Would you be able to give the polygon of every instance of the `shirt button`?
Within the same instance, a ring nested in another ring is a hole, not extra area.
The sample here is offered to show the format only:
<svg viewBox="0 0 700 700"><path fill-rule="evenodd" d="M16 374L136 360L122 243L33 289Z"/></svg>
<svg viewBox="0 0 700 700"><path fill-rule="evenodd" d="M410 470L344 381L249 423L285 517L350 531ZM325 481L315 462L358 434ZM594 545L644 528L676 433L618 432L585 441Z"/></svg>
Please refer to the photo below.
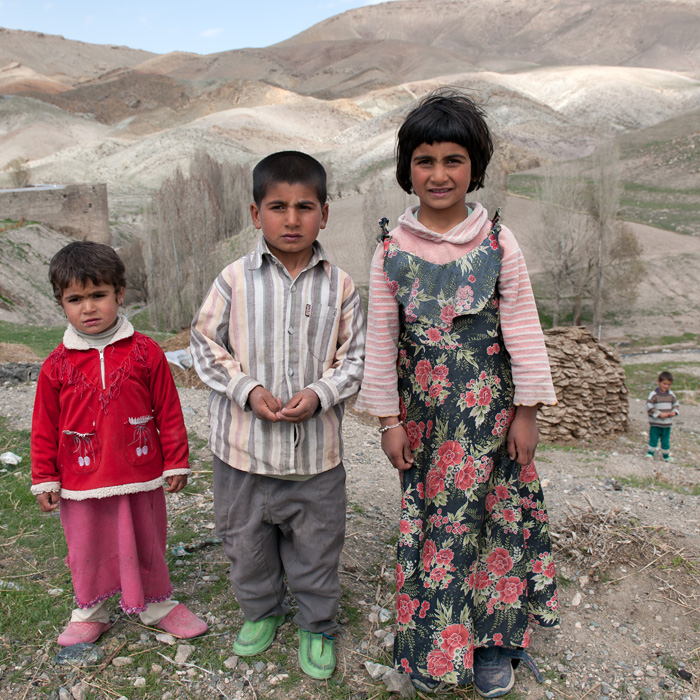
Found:
<svg viewBox="0 0 700 700"><path fill-rule="evenodd" d="M294 285L293 284L290 288L291 293L296 291L296 286Z"/></svg>
<svg viewBox="0 0 700 700"><path fill-rule="evenodd" d="M295 328L291 327L288 329L288 333L291 335L295 334L294 333L294 329Z"/></svg>
<svg viewBox="0 0 700 700"><path fill-rule="evenodd" d="M293 369L289 369L288 371L288 375L291 376L295 375L294 374L294 370Z"/></svg>

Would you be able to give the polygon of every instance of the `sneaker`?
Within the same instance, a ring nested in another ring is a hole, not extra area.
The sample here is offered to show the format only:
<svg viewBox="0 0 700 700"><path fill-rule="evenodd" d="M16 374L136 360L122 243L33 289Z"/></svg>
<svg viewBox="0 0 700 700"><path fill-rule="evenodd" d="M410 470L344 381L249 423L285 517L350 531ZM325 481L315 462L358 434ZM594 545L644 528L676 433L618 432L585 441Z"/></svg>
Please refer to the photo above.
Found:
<svg viewBox="0 0 700 700"><path fill-rule="evenodd" d="M648 459L654 459L654 454L652 453L646 453L645 457Z"/></svg>
<svg viewBox="0 0 700 700"><path fill-rule="evenodd" d="M674 458L673 457L669 455L670 456L664 456L663 459L666 462L674 462Z"/></svg>
<svg viewBox="0 0 700 700"><path fill-rule="evenodd" d="M313 633L299 629L299 646L298 657L300 666L303 672L312 678L322 680L329 678L336 667L335 638L322 633Z"/></svg>
<svg viewBox="0 0 700 700"><path fill-rule="evenodd" d="M284 615L273 615L256 622L245 620L241 629L235 639L233 645L233 650L236 655L241 656L254 656L263 652L273 643L277 628L283 624L285 619Z"/></svg>
<svg viewBox="0 0 700 700"><path fill-rule="evenodd" d="M490 698L503 696L513 688L515 675L510 658L500 654L498 647L481 647L475 650L473 671L474 677L474 688L481 697Z"/></svg>
<svg viewBox="0 0 700 700"><path fill-rule="evenodd" d="M61 646L65 647L72 646L79 643L94 643L103 633L109 629L110 623L94 622L70 622L57 639L57 643Z"/></svg>
<svg viewBox="0 0 700 700"><path fill-rule="evenodd" d="M167 632L176 637L186 639L198 636L208 631L208 625L188 609L184 604L180 603L175 607L159 622L154 626Z"/></svg>

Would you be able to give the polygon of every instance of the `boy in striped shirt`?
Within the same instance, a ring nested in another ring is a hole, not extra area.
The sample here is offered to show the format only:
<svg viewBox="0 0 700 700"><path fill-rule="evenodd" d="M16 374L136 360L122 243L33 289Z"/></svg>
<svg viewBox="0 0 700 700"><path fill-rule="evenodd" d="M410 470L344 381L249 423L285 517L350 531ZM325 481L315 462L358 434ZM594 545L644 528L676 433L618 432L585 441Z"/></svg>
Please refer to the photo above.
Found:
<svg viewBox="0 0 700 700"><path fill-rule="evenodd" d="M673 380L672 373L663 370L658 377L658 386L649 395L647 401L647 411L649 419L650 430L648 451L646 457L654 459L656 448L660 440L663 459L668 462L673 460L670 453L670 436L672 420L679 414L679 403L674 393L670 390Z"/></svg>
<svg viewBox="0 0 700 700"><path fill-rule="evenodd" d="M231 563L231 583L245 620L232 648L238 656L254 656L268 649L287 612L285 576L298 607L299 660L302 670L315 679L329 678L335 667L334 637L340 593L338 563L344 541L346 504L341 429L344 401L356 393L362 380L364 352L364 309L351 277L328 261L317 239L328 218L325 169L312 157L293 150L268 155L253 169L252 221L263 234L255 251L227 266L216 279L192 323L191 348L196 373L211 388L210 413L216 527Z"/></svg>

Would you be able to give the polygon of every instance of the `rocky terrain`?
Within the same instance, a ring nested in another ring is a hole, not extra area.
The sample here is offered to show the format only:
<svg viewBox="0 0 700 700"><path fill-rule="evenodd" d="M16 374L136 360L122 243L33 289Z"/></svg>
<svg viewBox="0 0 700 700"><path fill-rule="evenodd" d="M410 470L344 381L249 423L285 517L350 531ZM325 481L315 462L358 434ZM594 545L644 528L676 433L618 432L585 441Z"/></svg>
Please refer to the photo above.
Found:
<svg viewBox="0 0 700 700"><path fill-rule="evenodd" d="M674 463L664 464L644 458L647 431L643 402L635 396L630 403L631 431L615 439L584 443L540 444L537 466L545 488L557 558L562 623L559 630L534 630L532 650L546 681L540 686L527 671L518 671L515 690L518 696L549 700L560 698L697 700L700 696L700 408L685 407L673 434ZM392 630L394 537L398 516L398 477L381 452L374 422L349 410L345 424L346 464L348 475L348 524L346 548L341 564L343 591L338 680L350 688L353 700L387 697L379 694L385 683L372 678L364 662L388 664ZM196 599L226 576L226 559L216 546L174 562L190 573L192 603L214 625L210 635L194 642L175 665L183 672L176 684L163 673L162 698L317 699L336 697L328 684L302 680L277 688L296 667L292 631L280 633L269 655L246 664L234 657L219 671L203 657L211 646L224 653L240 623L240 612L231 613L226 588L203 607ZM130 622L121 614L101 645L108 664L94 681L88 670L67 674L54 664L56 648L49 640L33 659L28 677L46 679L36 685L64 686L67 700L86 690L83 680L107 689L117 676L138 686L138 678L152 669L137 669L126 659L159 645L150 632L126 650L122 643ZM213 516L210 489L168 498L171 518L195 508L190 524L205 542ZM34 384L0 386L0 415L9 417L12 428L29 428ZM208 428L205 390L180 389L189 434L206 439ZM195 481L207 483L210 467L206 449L196 452ZM19 688L3 687L0 676L0 696L16 698ZM468 690L443 694L448 699L474 697ZM170 659L167 640L159 646Z"/></svg>

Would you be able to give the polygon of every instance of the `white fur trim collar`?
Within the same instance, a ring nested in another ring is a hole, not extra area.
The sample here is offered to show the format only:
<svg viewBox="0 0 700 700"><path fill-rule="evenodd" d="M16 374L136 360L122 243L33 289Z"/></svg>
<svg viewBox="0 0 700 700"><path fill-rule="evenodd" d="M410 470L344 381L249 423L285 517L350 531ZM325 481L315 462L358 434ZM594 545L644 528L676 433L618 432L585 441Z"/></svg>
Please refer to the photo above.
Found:
<svg viewBox="0 0 700 700"><path fill-rule="evenodd" d="M66 348L72 350L88 350L92 348L87 341L79 336L71 325L68 325L63 337L63 343ZM120 327L107 345L113 344L118 341L132 336L135 332L133 326L126 317L122 317L122 322Z"/></svg>

